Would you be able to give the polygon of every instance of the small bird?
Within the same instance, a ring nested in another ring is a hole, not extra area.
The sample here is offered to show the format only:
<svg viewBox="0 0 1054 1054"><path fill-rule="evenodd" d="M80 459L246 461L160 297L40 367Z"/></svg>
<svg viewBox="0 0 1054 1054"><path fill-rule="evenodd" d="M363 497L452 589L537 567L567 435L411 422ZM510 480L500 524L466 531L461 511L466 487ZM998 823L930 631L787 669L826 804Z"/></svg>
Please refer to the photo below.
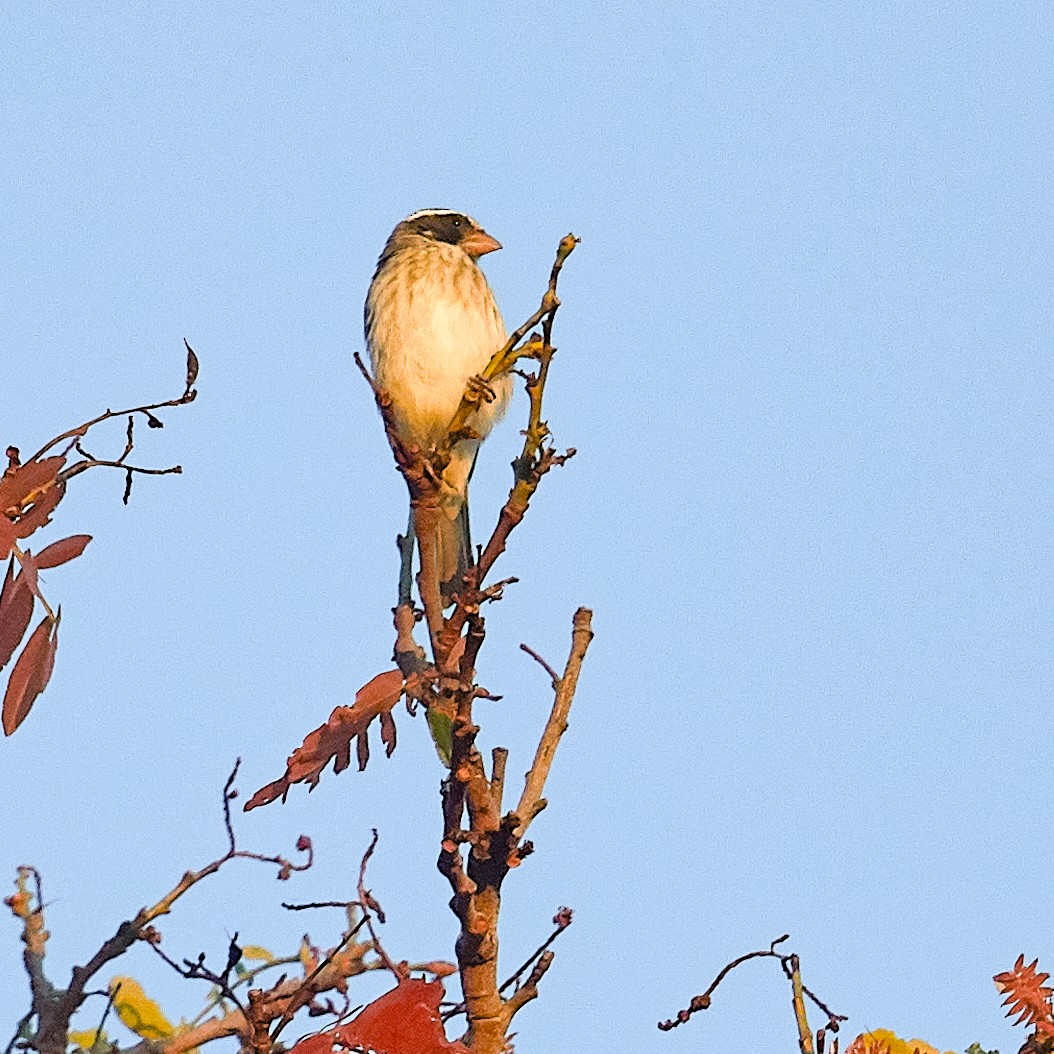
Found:
<svg viewBox="0 0 1054 1054"><path fill-rule="evenodd" d="M379 258L365 304L365 335L376 385L389 395L400 440L426 453L444 438L470 379L479 374L507 339L506 329L488 282L476 262L482 256L502 246L466 213L433 207L412 214L395 226ZM467 488L481 442L505 411L511 391L511 379L507 374L490 382L488 393L466 424L481 438L458 442L441 479L441 520L436 541L442 601L447 606L473 559L469 528ZM405 552L401 587L410 580L409 553Z"/></svg>

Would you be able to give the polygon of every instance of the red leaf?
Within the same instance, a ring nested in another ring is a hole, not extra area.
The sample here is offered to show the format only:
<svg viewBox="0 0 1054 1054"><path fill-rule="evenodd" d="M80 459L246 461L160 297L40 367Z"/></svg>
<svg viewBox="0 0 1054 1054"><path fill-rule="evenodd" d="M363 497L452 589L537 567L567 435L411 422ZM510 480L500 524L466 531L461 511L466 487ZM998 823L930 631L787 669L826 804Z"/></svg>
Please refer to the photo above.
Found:
<svg viewBox="0 0 1054 1054"><path fill-rule="evenodd" d="M468 1048L461 1043L448 1041L439 1015L439 1005L445 991L441 982L408 979L366 1006L353 1021L307 1038L294 1046L289 1054L323 1054L355 1048L375 1051L379 1054L468 1054Z"/></svg>
<svg viewBox="0 0 1054 1054"><path fill-rule="evenodd" d="M56 479L65 463L65 456L57 456L8 469L0 479L0 560L7 557L16 539L28 537L33 531L47 523L52 513L64 494L64 486Z"/></svg>
<svg viewBox="0 0 1054 1054"><path fill-rule="evenodd" d="M285 797L294 783L305 782L313 789L322 773L332 759L335 773L340 773L350 765L351 742L355 739L359 769L364 768L369 756L367 733L373 719L389 714L406 690L400 670L391 670L374 677L357 692L354 705L336 707L325 724L311 732L289 757L285 775L257 791L243 807L246 811ZM394 748L394 738L381 731L389 756Z"/></svg>
<svg viewBox="0 0 1054 1054"><path fill-rule="evenodd" d="M33 604L33 595L27 584L26 576L22 573L12 580L12 575L14 560L11 559L0 596L0 670L8 663L24 636L32 616Z"/></svg>
<svg viewBox="0 0 1054 1054"><path fill-rule="evenodd" d="M90 535L74 535L50 544L35 556L36 565L38 569L44 569L56 567L77 557L81 554L92 539Z"/></svg>
<svg viewBox="0 0 1054 1054"><path fill-rule="evenodd" d="M1037 971L1038 959L1025 966L1023 954L1018 956L1013 970L995 975L993 979L998 990L1005 995L1002 1006L1008 1006L1006 1017L1016 1016L1015 1024L1027 1023L1036 1026L1039 1032L1040 1026L1054 1025L1054 1012L1052 1008L1053 989L1044 985L1051 975Z"/></svg>
<svg viewBox="0 0 1054 1054"><path fill-rule="evenodd" d="M35 492L43 490L54 483L65 462L65 456L60 455L39 461L33 461L6 471L0 479L0 512L10 515L12 510L18 511Z"/></svg>
<svg viewBox="0 0 1054 1054"><path fill-rule="evenodd" d="M42 493L19 519L16 527L17 537L26 538L37 529L47 524L50 520L51 514L64 495L64 488L62 484L55 483Z"/></svg>
<svg viewBox="0 0 1054 1054"><path fill-rule="evenodd" d="M8 517L0 513L0 559L6 558L11 552L13 544L17 541L19 537L16 526Z"/></svg>
<svg viewBox="0 0 1054 1054"><path fill-rule="evenodd" d="M396 726L393 718L390 712L382 712L379 716L380 727L381 731L381 738L386 748L387 755L390 756L395 748L397 739Z"/></svg>
<svg viewBox="0 0 1054 1054"><path fill-rule="evenodd" d="M48 614L36 628L18 659L11 673L3 704L2 719L5 735L11 735L19 726L28 714L37 697L42 693L50 678L53 668L58 639L57 633L60 616L52 617Z"/></svg>

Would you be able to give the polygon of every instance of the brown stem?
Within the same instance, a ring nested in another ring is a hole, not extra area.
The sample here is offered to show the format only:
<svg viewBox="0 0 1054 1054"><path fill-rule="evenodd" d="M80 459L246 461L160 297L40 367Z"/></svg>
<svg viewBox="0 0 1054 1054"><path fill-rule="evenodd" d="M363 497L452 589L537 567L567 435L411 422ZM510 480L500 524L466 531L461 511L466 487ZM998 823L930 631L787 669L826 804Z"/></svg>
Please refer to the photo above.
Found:
<svg viewBox="0 0 1054 1054"><path fill-rule="evenodd" d="M151 412L163 408L181 406L193 401L198 396L194 386L197 376L197 359L189 345L185 343L187 350L187 373L186 386L183 394L173 399L116 411L107 410L82 424L66 431L46 442L33 456L29 461L37 461L55 447L68 440L77 440L84 437L94 426L110 419L138 414L145 415L155 428L161 426ZM125 455L130 451L126 450Z"/></svg>
<svg viewBox="0 0 1054 1054"><path fill-rule="evenodd" d="M568 716L585 656L593 635L591 624L592 612L585 608L579 608L574 617L571 648L563 676L554 681L555 692L553 705L530 769L526 777L525 786L515 813L517 821L513 831L516 838L522 837L532 820L544 806L543 791L559 742L568 725Z"/></svg>
<svg viewBox="0 0 1054 1054"><path fill-rule="evenodd" d="M790 960L792 991L792 1000L798 1031L799 1047L802 1054L814 1054L813 1039L807 1016L804 998L799 959L796 954L791 954Z"/></svg>

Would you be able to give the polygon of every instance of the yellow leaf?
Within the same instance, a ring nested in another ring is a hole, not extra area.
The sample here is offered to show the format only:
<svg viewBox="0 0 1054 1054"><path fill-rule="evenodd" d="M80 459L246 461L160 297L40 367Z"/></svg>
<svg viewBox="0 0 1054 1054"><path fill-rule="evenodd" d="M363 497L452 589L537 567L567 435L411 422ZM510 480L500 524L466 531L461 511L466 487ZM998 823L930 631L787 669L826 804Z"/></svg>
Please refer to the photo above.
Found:
<svg viewBox="0 0 1054 1054"><path fill-rule="evenodd" d="M242 947L242 956L246 959L267 962L273 962L275 958L274 954L267 949L260 946L250 945Z"/></svg>
<svg viewBox="0 0 1054 1054"><path fill-rule="evenodd" d="M157 1004L147 996L137 981L130 977L113 977L110 982L110 993L116 992L113 1005L121 1021L130 1029L145 1039L164 1039L173 1035L173 1028Z"/></svg>
<svg viewBox="0 0 1054 1054"><path fill-rule="evenodd" d="M305 975L310 975L318 964L318 955L316 950L311 944L306 934L302 939L299 951L299 956Z"/></svg>
<svg viewBox="0 0 1054 1054"><path fill-rule="evenodd" d="M95 1046L96 1042L107 1043L107 1037L105 1032L100 1032L94 1029L80 1031L72 1031L68 1033L68 1042L86 1051L90 1051Z"/></svg>
<svg viewBox="0 0 1054 1054"><path fill-rule="evenodd" d="M876 1029L860 1035L853 1042L847 1050L847 1054L940 1054L935 1047L918 1039L903 1040L887 1029Z"/></svg>

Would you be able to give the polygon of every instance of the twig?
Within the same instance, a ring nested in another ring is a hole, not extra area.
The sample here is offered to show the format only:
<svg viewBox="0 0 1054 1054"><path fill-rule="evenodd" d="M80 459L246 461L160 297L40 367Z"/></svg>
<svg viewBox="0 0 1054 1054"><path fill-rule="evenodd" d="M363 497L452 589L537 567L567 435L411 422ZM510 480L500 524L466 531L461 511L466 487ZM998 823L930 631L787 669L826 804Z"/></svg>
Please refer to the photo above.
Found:
<svg viewBox="0 0 1054 1054"><path fill-rule="evenodd" d="M106 1005L95 1033L96 1040L102 1035L106 1020L110 1012L113 1008L116 998L120 991L123 983L119 982L111 988L107 996Z"/></svg>
<svg viewBox="0 0 1054 1054"><path fill-rule="evenodd" d="M371 842L361 861L357 886L360 905L364 913L363 920L370 934L375 951L396 978L397 982L404 980L405 976L389 957L378 937L372 922L372 914L376 912L379 922L385 921L383 912L374 897L365 887L365 874L368 863L378 842L378 831L373 829Z"/></svg>
<svg viewBox="0 0 1054 1054"><path fill-rule="evenodd" d="M323 974L325 969L335 963L337 956L367 922L369 915L364 912L364 917L347 931L338 945L333 949L328 954L300 984L298 989L292 993L286 1008L270 1036L272 1046L280 1033L289 1023L298 1011L314 997L313 983Z"/></svg>
<svg viewBox="0 0 1054 1054"><path fill-rule="evenodd" d="M546 951L541 955L526 982L505 1002L504 1007L507 1022L511 1022L514 1015L528 1003L538 997L538 984L551 965L554 959L554 952Z"/></svg>
<svg viewBox="0 0 1054 1054"><path fill-rule="evenodd" d="M549 936L528 958L519 969L512 974L499 988L499 993L503 992L513 984L517 982L522 975L549 947L568 927L571 923L572 917L571 909L562 907L554 918L555 928Z"/></svg>
<svg viewBox="0 0 1054 1054"><path fill-rule="evenodd" d="M102 413L78 426L68 430L46 442L33 456L29 461L37 461L49 451L63 442L70 439L78 440L84 437L90 429L103 422L114 418L139 414L146 416L151 427L162 427L162 423L153 415L152 411L169 407L177 407L194 401L197 395L194 385L197 378L197 357L187 342L183 340L187 351L187 376L185 389L182 395L172 399L115 411L107 409Z"/></svg>
<svg viewBox="0 0 1054 1054"><path fill-rule="evenodd" d="M724 966L707 989L702 993L692 998L687 1008L680 1010L674 1018L658 1023L658 1029L668 1031L687 1021L695 1013L710 1007L712 994L731 971L749 960L760 958L774 958L778 960L785 974L792 983L792 995L799 1031L799 1046L803 1042L802 1037L803 1020L805 1032L808 1036L809 1051L802 1047L802 1054L811 1054L812 1040L805 1014L803 997L807 997L829 1017L827 1028L837 1033L840 1022L847 1020L845 1016L835 1014L807 988L801 982L797 955L778 952L775 948L789 939L789 935L785 934L771 942L769 949L751 952L738 957Z"/></svg>
<svg viewBox="0 0 1054 1054"><path fill-rule="evenodd" d="M299 911L312 909L337 907L349 910L355 907L362 907L358 901L353 900L351 901L324 901L301 904L293 904L282 902L281 905L284 909L292 911Z"/></svg>
<svg viewBox="0 0 1054 1054"><path fill-rule="evenodd" d="M241 949L236 945L237 933L229 945L227 968L221 975L205 966L205 953L200 953L196 961L184 958L182 967L164 952L157 941L148 942L153 951L182 977L189 979L203 979L219 990L219 999L230 999L239 1010L244 1013L245 1008L233 990L229 975L232 968L240 959ZM238 955L232 955L236 948Z"/></svg>
<svg viewBox="0 0 1054 1054"><path fill-rule="evenodd" d="M57 479L63 484L73 477L92 468L101 467L117 468L129 474L155 475L182 474L182 466L177 465L161 469L154 469L128 465L119 459L115 460L93 459L78 461L58 474Z"/></svg>
<svg viewBox="0 0 1054 1054"><path fill-rule="evenodd" d="M563 676L554 679L555 695L551 712L531 766L525 781L525 786L515 813L517 820L514 833L521 838L536 814L544 808L542 794L560 740L567 727L569 711L574 697L581 668L593 634L591 623L592 612L586 608L579 608L574 617L571 648Z"/></svg>
<svg viewBox="0 0 1054 1054"><path fill-rule="evenodd" d="M31 1009L23 1017L16 1026L15 1033L5 1049L4 1054L11 1054L16 1044L22 1037L22 1033L35 1015L35 1011Z"/></svg>
<svg viewBox="0 0 1054 1054"><path fill-rule="evenodd" d="M535 660L548 674L554 689L559 686L560 678L551 665L534 650L524 643L520 643L519 648Z"/></svg>
<svg viewBox="0 0 1054 1054"><path fill-rule="evenodd" d="M237 978L230 987L232 988L247 987L260 975L266 971L301 962L299 955L284 957L277 957L262 963L258 966L244 971ZM222 992L213 992L209 997L204 1007L192 1021L191 1025L197 1026L208 1013L221 1003L224 997Z"/></svg>
<svg viewBox="0 0 1054 1054"><path fill-rule="evenodd" d="M228 836L228 852L198 871L186 871L179 883L154 905L141 911L131 925L139 928L170 912L173 905L182 895L204 878L218 871L222 865L235 858L251 859L278 866L279 870L277 877L281 880L287 880L293 872L305 871L313 865L313 847L310 839L302 835L296 845L298 851L307 853L307 860L302 864L294 864L282 855L267 855L237 849L230 812L230 802L237 797L237 792L232 786L242 759L238 758L224 788L223 795L224 825Z"/></svg>

